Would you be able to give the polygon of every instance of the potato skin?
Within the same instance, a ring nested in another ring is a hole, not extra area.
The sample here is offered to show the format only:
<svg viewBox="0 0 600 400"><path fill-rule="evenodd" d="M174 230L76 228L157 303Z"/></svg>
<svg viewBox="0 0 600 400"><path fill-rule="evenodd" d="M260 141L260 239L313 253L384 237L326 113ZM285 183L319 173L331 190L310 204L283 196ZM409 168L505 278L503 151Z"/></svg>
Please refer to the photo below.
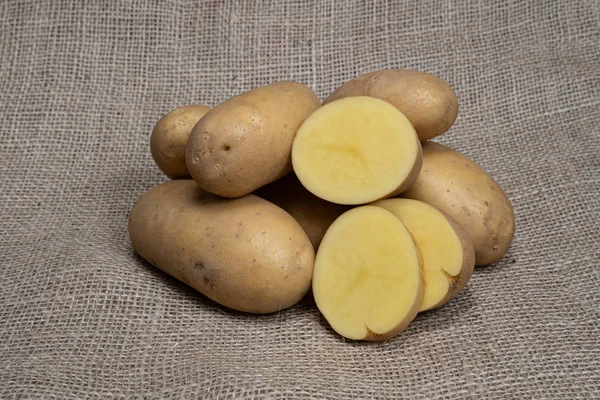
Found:
<svg viewBox="0 0 600 400"><path fill-rule="evenodd" d="M304 230L315 248L318 248L325 233L334 220L352 207L329 202L314 195L303 186L294 173L276 181L257 190L254 194L271 202L280 207L290 214L300 225Z"/></svg>
<svg viewBox="0 0 600 400"><path fill-rule="evenodd" d="M360 76L345 83L333 92L324 102L325 104L341 98L352 96L370 96L384 100L392 104L405 114L414 127L421 141L427 140L440 135L448 130L456 120L458 113L458 100L452 88L443 80L433 75L421 71L404 69L391 69L371 72Z"/></svg>
<svg viewBox="0 0 600 400"><path fill-rule="evenodd" d="M292 171L291 156L292 145L296 132L304 120L321 105L317 97L308 87L299 83L286 81L271 84L246 92L222 103L207 114L194 128L188 141L186 156L188 170L200 187L209 192L228 198L240 197L282 177Z"/></svg>
<svg viewBox="0 0 600 400"><path fill-rule="evenodd" d="M505 193L489 174L467 157L448 147L435 142L424 142L423 147L423 164L421 172L413 186L403 193L402 197L423 201L439 209L453 217L469 234L475 249L476 265L486 265L499 260L507 252L514 235L515 224L512 206Z"/></svg>
<svg viewBox="0 0 600 400"><path fill-rule="evenodd" d="M155 162L162 172L172 179L187 179L191 178L186 165L185 157L187 142L192 129L196 124L211 108L203 105L189 105L180 107L168 113L161 118L155 126L152 132L150 142L151 153Z"/></svg>
<svg viewBox="0 0 600 400"><path fill-rule="evenodd" d="M134 206L129 217L129 232L134 249L145 259L158 268L187 284L218 303L236 310L253 313L269 313L281 310L296 304L310 289L314 262L314 250L307 236L295 220L283 210L269 202L253 195L235 199L223 199L205 192L199 188L193 180L177 180L158 185L141 196Z"/></svg>

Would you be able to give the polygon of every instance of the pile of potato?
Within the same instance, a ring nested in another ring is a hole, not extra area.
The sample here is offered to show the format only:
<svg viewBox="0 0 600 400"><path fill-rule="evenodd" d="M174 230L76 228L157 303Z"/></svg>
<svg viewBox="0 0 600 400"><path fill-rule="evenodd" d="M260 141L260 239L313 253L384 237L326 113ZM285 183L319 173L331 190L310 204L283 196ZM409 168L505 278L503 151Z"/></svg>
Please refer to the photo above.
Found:
<svg viewBox="0 0 600 400"><path fill-rule="evenodd" d="M383 70L362 75L340 86L322 104L310 88L295 82L278 82L237 95L212 109L198 104L179 108L160 118L151 135L151 153L159 168L173 180L150 189L135 204L129 216L129 232L135 250L150 263L227 307L249 313L272 313L295 305L311 288L318 308L334 330L346 338L361 340L383 340L394 336L406 328L419 312L439 307L457 295L469 280L475 266L497 262L507 251L514 234L514 214L507 196L492 177L470 159L448 147L428 140L450 129L458 114L458 99L449 85L433 75L413 70Z"/></svg>

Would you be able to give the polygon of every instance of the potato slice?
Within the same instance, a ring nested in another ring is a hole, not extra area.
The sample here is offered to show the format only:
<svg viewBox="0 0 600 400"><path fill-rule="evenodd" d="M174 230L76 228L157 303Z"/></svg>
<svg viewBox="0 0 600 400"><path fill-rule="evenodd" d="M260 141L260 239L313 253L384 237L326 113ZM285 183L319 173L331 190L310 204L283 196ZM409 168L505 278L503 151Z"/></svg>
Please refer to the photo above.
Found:
<svg viewBox="0 0 600 400"><path fill-rule="evenodd" d="M372 204L381 207L391 212L399 218L412 235L421 252L423 259L423 276L425 283L425 290L423 302L420 311L436 308L448 302L462 290L470 278L474 269L475 257L473 245L466 231L451 217L432 206L416 200L406 199L387 199Z"/></svg>
<svg viewBox="0 0 600 400"><path fill-rule="evenodd" d="M331 202L351 205L362 204L396 195L407 189L415 180L419 173L422 161L421 145L413 127L407 118L392 105L382 100L363 96L340 99L320 108L304 121L297 133L292 147L292 159L293 167L302 184L315 195Z"/></svg>
<svg viewBox="0 0 600 400"><path fill-rule="evenodd" d="M317 306L334 330L346 338L358 340L383 340L393 337L407 327L419 311L423 297L423 283L421 273L421 263L418 251L409 232L398 218L383 208L372 206L363 206L348 211L340 216L329 228L320 245L315 262L312 287Z"/></svg>

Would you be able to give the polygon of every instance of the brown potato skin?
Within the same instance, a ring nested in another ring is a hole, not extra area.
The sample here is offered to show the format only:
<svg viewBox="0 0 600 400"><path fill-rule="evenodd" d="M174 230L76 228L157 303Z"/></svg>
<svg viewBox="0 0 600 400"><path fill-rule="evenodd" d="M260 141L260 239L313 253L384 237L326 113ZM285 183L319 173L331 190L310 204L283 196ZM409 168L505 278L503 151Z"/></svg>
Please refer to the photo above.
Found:
<svg viewBox="0 0 600 400"><path fill-rule="evenodd" d="M152 132L150 140L150 146L152 157L157 165L165 175L172 179L187 179L191 178L186 165L185 157L187 142L192 129L196 124L211 108L203 105L189 105L180 107L168 113L161 118L155 126Z"/></svg>
<svg viewBox="0 0 600 400"><path fill-rule="evenodd" d="M193 180L177 180L164 183L149 190L135 204L129 216L129 233L134 249L145 259L160 269L194 288L211 299L231 309L252 313L272 313L292 306L302 299L311 286L312 274L314 263L314 250L307 236L295 220L283 210L269 202L253 195L235 199L223 199L207 193L198 187Z"/></svg>
<svg viewBox="0 0 600 400"><path fill-rule="evenodd" d="M509 199L501 188L488 173L470 159L449 147L433 142L424 142L423 147L423 164L421 172L416 181L402 196L428 203L451 216L466 230L473 243L475 251L476 265L486 265L499 260L507 252L514 235L515 225L513 209Z"/></svg>
<svg viewBox="0 0 600 400"><path fill-rule="evenodd" d="M334 220L352 207L329 202L314 195L303 186L294 173L292 173L280 179L257 190L254 194L271 202L280 207L291 215L300 225L304 230L315 248L318 248L325 233Z"/></svg>
<svg viewBox="0 0 600 400"><path fill-rule="evenodd" d="M405 114L414 127L421 141L427 140L440 135L447 131L454 123L458 114L458 100L452 88L443 80L433 75L421 71L404 69L391 69L371 72L360 76L345 83L333 92L322 104L326 104L341 98L360 95L375 97L386 101L392 104Z"/></svg>
<svg viewBox="0 0 600 400"><path fill-rule="evenodd" d="M449 282L449 289L445 297L438 303L430 308L429 310L437 308L445 304L458 295L467 284L473 273L475 265L475 252L473 244L466 230L453 218L445 212L440 210L446 218L456 234L461 244L463 255L463 261L459 275L455 276L446 275Z"/></svg>
<svg viewBox="0 0 600 400"><path fill-rule="evenodd" d="M221 104L208 113L194 128L188 140L186 156L188 170L200 187L211 193L230 198L240 197L282 177L292 171L291 156L292 145L296 132L304 120L321 105L313 91L300 83L284 81L271 84L243 93Z"/></svg>

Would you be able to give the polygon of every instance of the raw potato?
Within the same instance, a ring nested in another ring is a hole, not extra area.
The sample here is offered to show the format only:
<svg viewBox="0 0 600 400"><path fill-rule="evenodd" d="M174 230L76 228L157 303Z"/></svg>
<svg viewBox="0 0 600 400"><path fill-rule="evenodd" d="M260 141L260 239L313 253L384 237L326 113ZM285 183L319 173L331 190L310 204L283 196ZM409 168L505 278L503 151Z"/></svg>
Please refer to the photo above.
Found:
<svg viewBox="0 0 600 400"><path fill-rule="evenodd" d="M194 180L177 180L158 185L144 194L133 207L129 219L129 231L134 249L150 263L194 288L213 300L232 309L253 313L269 313L281 310L296 304L310 289L314 260L314 249L305 233L295 220L283 210L269 202L253 195L231 200L211 195L198 188Z"/></svg>
<svg viewBox="0 0 600 400"><path fill-rule="evenodd" d="M150 145L152 155L157 166L171 179L187 179L192 178L186 166L185 155L187 142L191 131L196 124L210 109L210 107L199 105L191 105L178 108L163 116L158 122L152 131Z"/></svg>
<svg viewBox="0 0 600 400"><path fill-rule="evenodd" d="M326 231L336 218L349 209L350 207L329 202L322 199L314 195L304 188L300 182L294 174L289 175L259 189L255 194L267 200L272 202L286 211L300 224L308 236L315 248L318 248L323 237Z"/></svg>
<svg viewBox="0 0 600 400"><path fill-rule="evenodd" d="M363 206L348 211L338 218L331 226L324 237L316 257L313 282L313 292L317 306L334 330L346 338L360 340L384 340L394 336L406 328L419 311L423 297L423 285L421 273L421 261L416 247L410 234L399 219L391 213L379 207Z"/></svg>
<svg viewBox="0 0 600 400"><path fill-rule="evenodd" d="M319 98L308 87L296 82L278 82L243 93L221 104L208 113L193 129L188 142L186 155L187 165L191 175L201 188L211 193L230 198L243 196L286 175L292 170L291 151L294 136L301 123L320 106Z"/></svg>
<svg viewBox="0 0 600 400"><path fill-rule="evenodd" d="M464 287L470 278L474 269L475 257L473 245L466 231L450 216L425 203L410 199L386 199L373 204L389 211L399 218L411 234L421 252L423 260L423 276L425 283L425 289L423 302L419 311L428 310L439 307L455 297Z"/></svg>
<svg viewBox="0 0 600 400"><path fill-rule="evenodd" d="M514 236L515 224L513 210L509 200L501 188L488 173L467 157L446 146L432 142L425 142L423 146L423 167L418 179L410 189L403 193L402 197L423 201L445 212L455 219L468 233L475 247L476 265L485 265L500 260L507 251Z"/></svg>
<svg viewBox="0 0 600 400"><path fill-rule="evenodd" d="M324 104L343 98L351 96L371 96L387 101L392 104L405 114L414 127L421 141L433 138L447 131L454 123L458 114L458 100L452 88L443 80L433 75L415 70L398 69L376 71L362 75L345 83L336 90L325 100Z"/></svg>
<svg viewBox="0 0 600 400"><path fill-rule="evenodd" d="M405 116L389 103L372 97L358 96L339 100L322 107L310 116L299 129L293 144L292 159L294 170L302 184L315 195L328 201L340 204L362 204L399 194L413 183L419 173L422 159L421 147L413 127Z"/></svg>

